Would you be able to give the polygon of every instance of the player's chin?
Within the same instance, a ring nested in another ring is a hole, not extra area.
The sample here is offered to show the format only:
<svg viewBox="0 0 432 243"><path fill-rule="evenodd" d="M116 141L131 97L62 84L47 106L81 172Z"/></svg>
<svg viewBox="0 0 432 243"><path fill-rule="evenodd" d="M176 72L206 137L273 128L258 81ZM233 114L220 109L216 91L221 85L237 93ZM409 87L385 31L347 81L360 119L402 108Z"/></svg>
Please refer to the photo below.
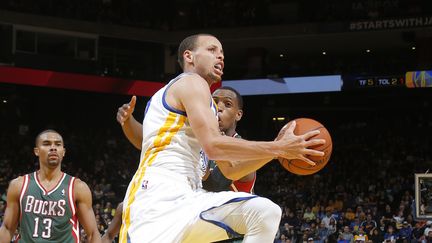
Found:
<svg viewBox="0 0 432 243"><path fill-rule="evenodd" d="M221 76L215 75L214 75L213 79L214 83L217 83L221 82L222 78Z"/></svg>
<svg viewBox="0 0 432 243"><path fill-rule="evenodd" d="M217 73L211 73L210 76L214 83L222 82L221 81L222 79L222 75Z"/></svg>
<svg viewBox="0 0 432 243"><path fill-rule="evenodd" d="M50 159L52 160L48 160L48 164L51 166L58 166L60 164L60 160L58 159Z"/></svg>

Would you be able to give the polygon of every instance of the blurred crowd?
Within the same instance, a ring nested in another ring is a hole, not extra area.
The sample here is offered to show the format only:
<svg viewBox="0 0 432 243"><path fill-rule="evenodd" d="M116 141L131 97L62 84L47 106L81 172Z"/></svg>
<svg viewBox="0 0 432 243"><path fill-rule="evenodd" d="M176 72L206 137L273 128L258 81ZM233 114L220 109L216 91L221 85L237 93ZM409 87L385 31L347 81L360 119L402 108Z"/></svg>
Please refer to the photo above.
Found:
<svg viewBox="0 0 432 243"><path fill-rule="evenodd" d="M206 1L190 0L148 1L98 0L85 1L47 0L40 1L20 0L7 0L1 5L0 9L70 19L76 19L101 23L161 30L198 30L238 28L242 27L313 23L327 23L407 17L429 17L432 13L432 0L382 0L314 1L313 6L309 1L253 0ZM237 56L242 61L234 60L227 51L225 79L266 78L340 74L400 74L406 71L429 69L431 65L429 45L423 43L429 43L428 35L417 30L410 29L401 34L402 42L409 43L404 47L394 47L390 44L384 48L369 50L367 45L363 48L352 50L349 46L337 51L329 50L324 54L327 44L317 41L313 45L318 49L310 52L303 51L298 53L281 49L279 53L259 44ZM101 36L97 49L97 57L87 62L64 57L62 61L58 62L59 57L53 54L39 53L29 56L20 52L3 59L0 54L0 61L12 65L70 72L76 72L135 79L165 81L174 73L162 67L164 62L171 60L164 56L162 47L155 47L150 43L140 43L140 48L147 50L139 52L130 42L117 46L113 44L103 46L103 42L114 43L123 43L119 38L107 41ZM333 33L333 27L339 31L348 31L349 24L330 26L312 31ZM143 58L154 55L161 59ZM176 55L174 46L170 55ZM25 43L36 40L29 38ZM307 44L301 49L308 50ZM152 53L148 50L160 50Z"/></svg>
<svg viewBox="0 0 432 243"><path fill-rule="evenodd" d="M431 139L432 121L427 101L420 100L417 108L387 111L383 108L372 114L361 110L352 118L330 124L334 150L329 164L319 173L309 176L297 176L285 171L276 161L259 170L256 186L256 194L270 198L281 206L283 213L279 232L274 241L279 243L294 242L432 242L432 221L418 220L413 216L414 182L414 173L422 173L430 169L432 164ZM1 128L0 145L0 217L4 212L8 182L14 177L36 170L38 162L33 153L34 136L44 128L54 128L63 135L67 152L63 163L64 171L87 182L93 193L94 209L100 232L105 232L114 214L116 206L122 199L139 157L139 152L127 142L114 118L117 107L127 101L129 97L88 94L78 95L58 90L29 89L25 90L1 86L0 123ZM163 30L218 28L320 22L341 22L411 16L429 16L432 12L432 0L383 0L315 1L312 7L309 1L253 0L205 1L189 0L152 1L94 0L87 1L47 0L39 1L21 0L5 0L0 9L42 15ZM274 75L275 77L332 74L373 73L398 74L418 68L415 58L411 52L400 51L372 57L368 54L346 57L323 56L319 58L314 57L282 58L276 62L264 54L260 68L241 66L228 71L227 78L254 78ZM251 130L246 131L250 137L260 137ZM2 97L4 90L8 90L7 100ZM388 103L384 96L376 102Z"/></svg>
<svg viewBox="0 0 432 243"><path fill-rule="evenodd" d="M355 111L341 112L340 117L326 124L332 136L334 150L329 164L319 173L308 176L297 176L286 171L275 161L258 171L255 194L270 198L283 208L283 217L275 242L386 242L430 242L432 238L432 221L417 220L412 213L414 195L414 173L423 173L431 168L432 160L430 132L432 128L431 114L428 110L430 99L411 100L417 107L409 108L410 103L400 109L379 109L374 112L358 110L348 92L345 99ZM0 204L0 216L4 213L7 183L14 177L37 169L37 158L33 155L34 136L44 128L54 128L63 135L67 152L63 164L64 171L85 181L92 190L94 209L100 232L104 232L112 219L117 205L122 199L139 157L139 152L127 142L115 120L115 114L117 107L127 101L129 97L120 96L27 87L2 86L11 93L6 103L1 103L0 116L1 133L0 141L0 193L2 198ZM391 99L384 95L375 102L381 102L408 97L396 92ZM143 110L145 103L141 99L136 110ZM246 99L246 106L254 107L254 100ZM252 130L247 132L249 137L258 137ZM265 131L270 135L278 131ZM243 123L252 123L246 119Z"/></svg>
<svg viewBox="0 0 432 243"><path fill-rule="evenodd" d="M340 2L335 0L329 1L315 1L311 7L311 2L295 0L286 1L276 0L239 0L219 1L211 0L207 1L189 0L149 1L97 0L86 1L48 0L41 1L21 0L7 0L1 8L9 10L42 15L63 17L67 18L157 29L173 30L184 29L214 28L301 23L312 22L323 22L350 21L381 18L426 15L431 13L431 3L427 0L354 0Z"/></svg>
<svg viewBox="0 0 432 243"><path fill-rule="evenodd" d="M279 164L275 163L261 170L256 185L256 191L274 200L284 209L277 242L372 242L376 243L387 242L432 242L432 221L417 220L413 211L415 194L414 173L426 173L432 164L432 155L429 151L431 139L427 134L432 130L432 121L429 113L411 112L401 109L401 111L382 111L364 116L358 115L350 121L338 125L331 130L334 151L328 165L319 173L309 176L295 176L284 170Z"/></svg>

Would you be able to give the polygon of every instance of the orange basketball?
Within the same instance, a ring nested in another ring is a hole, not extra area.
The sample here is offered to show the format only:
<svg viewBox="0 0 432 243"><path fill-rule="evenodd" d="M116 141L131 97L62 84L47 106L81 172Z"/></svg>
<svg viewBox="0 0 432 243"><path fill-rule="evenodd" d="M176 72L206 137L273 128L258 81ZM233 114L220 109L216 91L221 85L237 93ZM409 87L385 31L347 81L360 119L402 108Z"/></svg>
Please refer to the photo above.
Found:
<svg viewBox="0 0 432 243"><path fill-rule="evenodd" d="M326 154L322 157L312 156L308 156L308 158L317 164L313 166L303 161L298 159L294 159L290 160L283 158L278 158L279 161L284 168L293 173L299 175L309 175L317 172L323 168L328 162L330 158L332 151L332 140L330 134L326 128L319 122L315 120L308 118L300 118L296 119L296 126L294 130L294 135L301 135L313 130L320 130L320 134L317 135L311 138L325 139L326 140L325 144L309 147L316 150L322 151ZM278 133L278 138L286 131L283 129ZM287 125L283 128L286 128L290 125ZM291 122L287 123L290 124Z"/></svg>

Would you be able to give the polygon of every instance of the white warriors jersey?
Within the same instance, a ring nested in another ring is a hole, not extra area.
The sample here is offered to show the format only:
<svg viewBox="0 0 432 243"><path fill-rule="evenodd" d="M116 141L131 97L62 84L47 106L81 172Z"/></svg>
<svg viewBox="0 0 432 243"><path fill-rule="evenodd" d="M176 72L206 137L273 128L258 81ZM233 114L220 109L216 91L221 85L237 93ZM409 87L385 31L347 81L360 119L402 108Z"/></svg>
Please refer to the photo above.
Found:
<svg viewBox="0 0 432 243"><path fill-rule="evenodd" d="M195 136L190 126L186 113L169 106L166 101L166 90L175 82L186 75L193 75L190 73L182 73L171 81L165 86L155 93L147 104L143 124L143 140L139 167L135 176L136 177L148 167L156 167L166 169L180 174L186 177L197 185L201 185L201 178L203 174L203 168L207 168L206 160L201 157L206 157L201 151L201 146ZM217 120L217 110L212 98L209 104L214 112Z"/></svg>

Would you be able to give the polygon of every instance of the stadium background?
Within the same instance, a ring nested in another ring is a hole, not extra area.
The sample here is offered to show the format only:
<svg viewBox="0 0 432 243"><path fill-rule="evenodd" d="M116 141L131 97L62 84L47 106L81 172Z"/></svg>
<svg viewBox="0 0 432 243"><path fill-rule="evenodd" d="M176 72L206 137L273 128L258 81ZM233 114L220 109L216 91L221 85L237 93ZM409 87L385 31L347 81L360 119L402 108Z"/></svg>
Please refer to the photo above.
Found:
<svg viewBox="0 0 432 243"><path fill-rule="evenodd" d="M199 32L215 34L223 43L226 55L224 82L231 81L243 87L254 88L256 95L245 95L245 115L239 125L239 133L250 140L272 140L281 126L291 119L299 117L311 117L323 122L333 135L334 151L330 162L324 170L313 176L295 176L285 171L274 161L258 172L256 193L270 198L283 207L284 213L276 242L302 241L312 237L317 242L336 242L340 235L370 234L372 223L366 219L369 214L376 223L378 236L368 236L375 242L382 242L389 228L394 228L401 241L429 240L430 222L413 219L411 208L414 195L414 173L423 173L431 168L431 89L422 87L431 86L432 60L432 3L426 0L312 1L217 1L176 0L155 2L110 0L76 1L44 1L10 0L0 7L0 186L2 197L0 213L4 213L6 187L10 179L36 169L37 161L32 152L35 135L44 128L55 128L63 134L67 151L63 170L86 181L93 192L95 210L101 233L106 228L112 216L112 210L122 198L140 154L125 139L114 117L118 107L128 101L132 93L140 95L134 116L141 119L145 104L152 92L180 71L176 61L176 45L186 35ZM328 75L335 76L340 85L336 87L321 81L319 90L302 87L301 92L293 91L291 78L301 77L301 83L314 78L325 80ZM321 220L311 220L308 206L316 218L335 218L335 225L320 226ZM264 80L270 89L262 92L256 80ZM341 233L345 225L349 225L349 233ZM287 89L273 91L281 85Z"/></svg>

